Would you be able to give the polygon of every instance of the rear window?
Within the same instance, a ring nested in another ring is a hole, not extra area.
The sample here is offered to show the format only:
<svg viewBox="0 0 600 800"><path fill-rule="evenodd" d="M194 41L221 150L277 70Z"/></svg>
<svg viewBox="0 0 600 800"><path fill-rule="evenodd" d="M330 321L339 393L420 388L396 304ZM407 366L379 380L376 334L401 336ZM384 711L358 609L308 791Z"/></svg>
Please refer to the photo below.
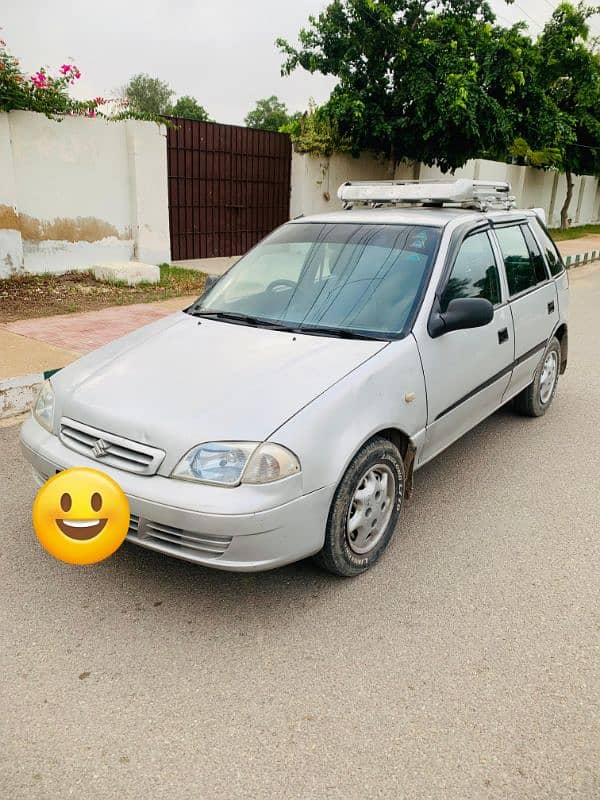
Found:
<svg viewBox="0 0 600 800"><path fill-rule="evenodd" d="M545 227L536 216L529 222L537 238L541 245L552 276L556 276L562 272L564 268L560 254L556 246Z"/></svg>
<svg viewBox="0 0 600 800"><path fill-rule="evenodd" d="M546 281L549 277L541 251L539 246L529 227L523 225L523 232L529 248L532 261L538 283Z"/></svg>
<svg viewBox="0 0 600 800"><path fill-rule="evenodd" d="M538 282L535 265L531 256L529 247L520 225L497 228L496 233L504 259L510 295L513 296L536 286Z"/></svg>

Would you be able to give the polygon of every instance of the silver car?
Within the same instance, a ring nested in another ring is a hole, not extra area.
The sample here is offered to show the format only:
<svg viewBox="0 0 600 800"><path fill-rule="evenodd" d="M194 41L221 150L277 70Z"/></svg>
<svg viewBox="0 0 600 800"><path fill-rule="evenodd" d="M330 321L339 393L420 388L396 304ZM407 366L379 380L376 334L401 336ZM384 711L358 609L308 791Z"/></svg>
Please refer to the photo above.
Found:
<svg viewBox="0 0 600 800"><path fill-rule="evenodd" d="M388 547L413 484L413 473L509 400L521 414L538 418L549 409L568 356L568 278L561 258L537 212L511 209L504 185L485 188L462 180L460 188L396 184L341 188L349 210L295 220L281 227L246 255L190 308L141 329L78 360L46 382L21 433L22 447L40 485L59 470L79 466L101 468L122 486L132 509L128 540L147 548L210 567L241 571L267 570L310 556L336 575L355 576L371 567Z"/></svg>

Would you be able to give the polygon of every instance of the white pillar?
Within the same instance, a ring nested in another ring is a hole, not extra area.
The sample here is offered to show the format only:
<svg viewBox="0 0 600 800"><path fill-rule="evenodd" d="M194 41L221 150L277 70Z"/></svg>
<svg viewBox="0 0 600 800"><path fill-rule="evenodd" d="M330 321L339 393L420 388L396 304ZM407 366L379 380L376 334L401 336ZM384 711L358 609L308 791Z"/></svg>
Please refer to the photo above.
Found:
<svg viewBox="0 0 600 800"><path fill-rule="evenodd" d="M134 259L151 264L159 264L171 261L169 222L166 128L155 123L128 120L126 124L127 146L129 162L132 232L134 243Z"/></svg>
<svg viewBox="0 0 600 800"><path fill-rule="evenodd" d="M600 180L596 179L596 193L592 221L597 222L600 218Z"/></svg>
<svg viewBox="0 0 600 800"><path fill-rule="evenodd" d="M579 223L581 219L581 213L584 196L585 192L586 180L586 176L582 176L581 178L579 190L577 206L575 220L576 223Z"/></svg>
<svg viewBox="0 0 600 800"><path fill-rule="evenodd" d="M9 114L5 112L0 112L0 274L0 278L8 277L23 270L23 250L22 239L18 224L18 208L10 129Z"/></svg>

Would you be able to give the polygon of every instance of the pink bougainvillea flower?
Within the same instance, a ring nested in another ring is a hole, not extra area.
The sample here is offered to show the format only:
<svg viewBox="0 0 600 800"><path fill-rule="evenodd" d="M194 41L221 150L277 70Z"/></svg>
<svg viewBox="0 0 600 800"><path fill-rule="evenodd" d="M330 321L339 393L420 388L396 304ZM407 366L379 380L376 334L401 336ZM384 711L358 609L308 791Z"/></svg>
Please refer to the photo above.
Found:
<svg viewBox="0 0 600 800"><path fill-rule="evenodd" d="M31 76L31 80L34 84L36 88L46 88L48 85L48 80L44 72L40 70L38 72Z"/></svg>
<svg viewBox="0 0 600 800"><path fill-rule="evenodd" d="M97 105L102 105L106 103L106 101L104 98L100 97L96 97L93 102Z"/></svg>
<svg viewBox="0 0 600 800"><path fill-rule="evenodd" d="M73 64L63 64L59 69L60 73L64 76L70 78L70 83L74 83L75 80L81 78L81 73L77 66Z"/></svg>
<svg viewBox="0 0 600 800"><path fill-rule="evenodd" d="M94 108L90 108L87 113L87 116L90 117L95 117L97 116L96 111Z"/></svg>

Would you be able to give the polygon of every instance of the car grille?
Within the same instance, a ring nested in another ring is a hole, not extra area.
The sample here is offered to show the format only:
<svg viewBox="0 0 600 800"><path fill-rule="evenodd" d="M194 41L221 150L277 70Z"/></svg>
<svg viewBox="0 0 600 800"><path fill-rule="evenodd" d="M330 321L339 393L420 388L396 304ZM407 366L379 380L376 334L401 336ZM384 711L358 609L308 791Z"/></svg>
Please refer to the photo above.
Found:
<svg viewBox="0 0 600 800"><path fill-rule="evenodd" d="M204 534L198 534L141 518L131 513L128 537L129 541L143 545L153 545L164 552L185 557L187 555L191 558L201 556L205 558L217 558L226 552L232 541L232 537L220 537Z"/></svg>
<svg viewBox="0 0 600 800"><path fill-rule="evenodd" d="M103 464L141 475L154 475L157 471L165 456L164 451L95 428L65 417L61 419L60 434L60 439L67 447Z"/></svg>

